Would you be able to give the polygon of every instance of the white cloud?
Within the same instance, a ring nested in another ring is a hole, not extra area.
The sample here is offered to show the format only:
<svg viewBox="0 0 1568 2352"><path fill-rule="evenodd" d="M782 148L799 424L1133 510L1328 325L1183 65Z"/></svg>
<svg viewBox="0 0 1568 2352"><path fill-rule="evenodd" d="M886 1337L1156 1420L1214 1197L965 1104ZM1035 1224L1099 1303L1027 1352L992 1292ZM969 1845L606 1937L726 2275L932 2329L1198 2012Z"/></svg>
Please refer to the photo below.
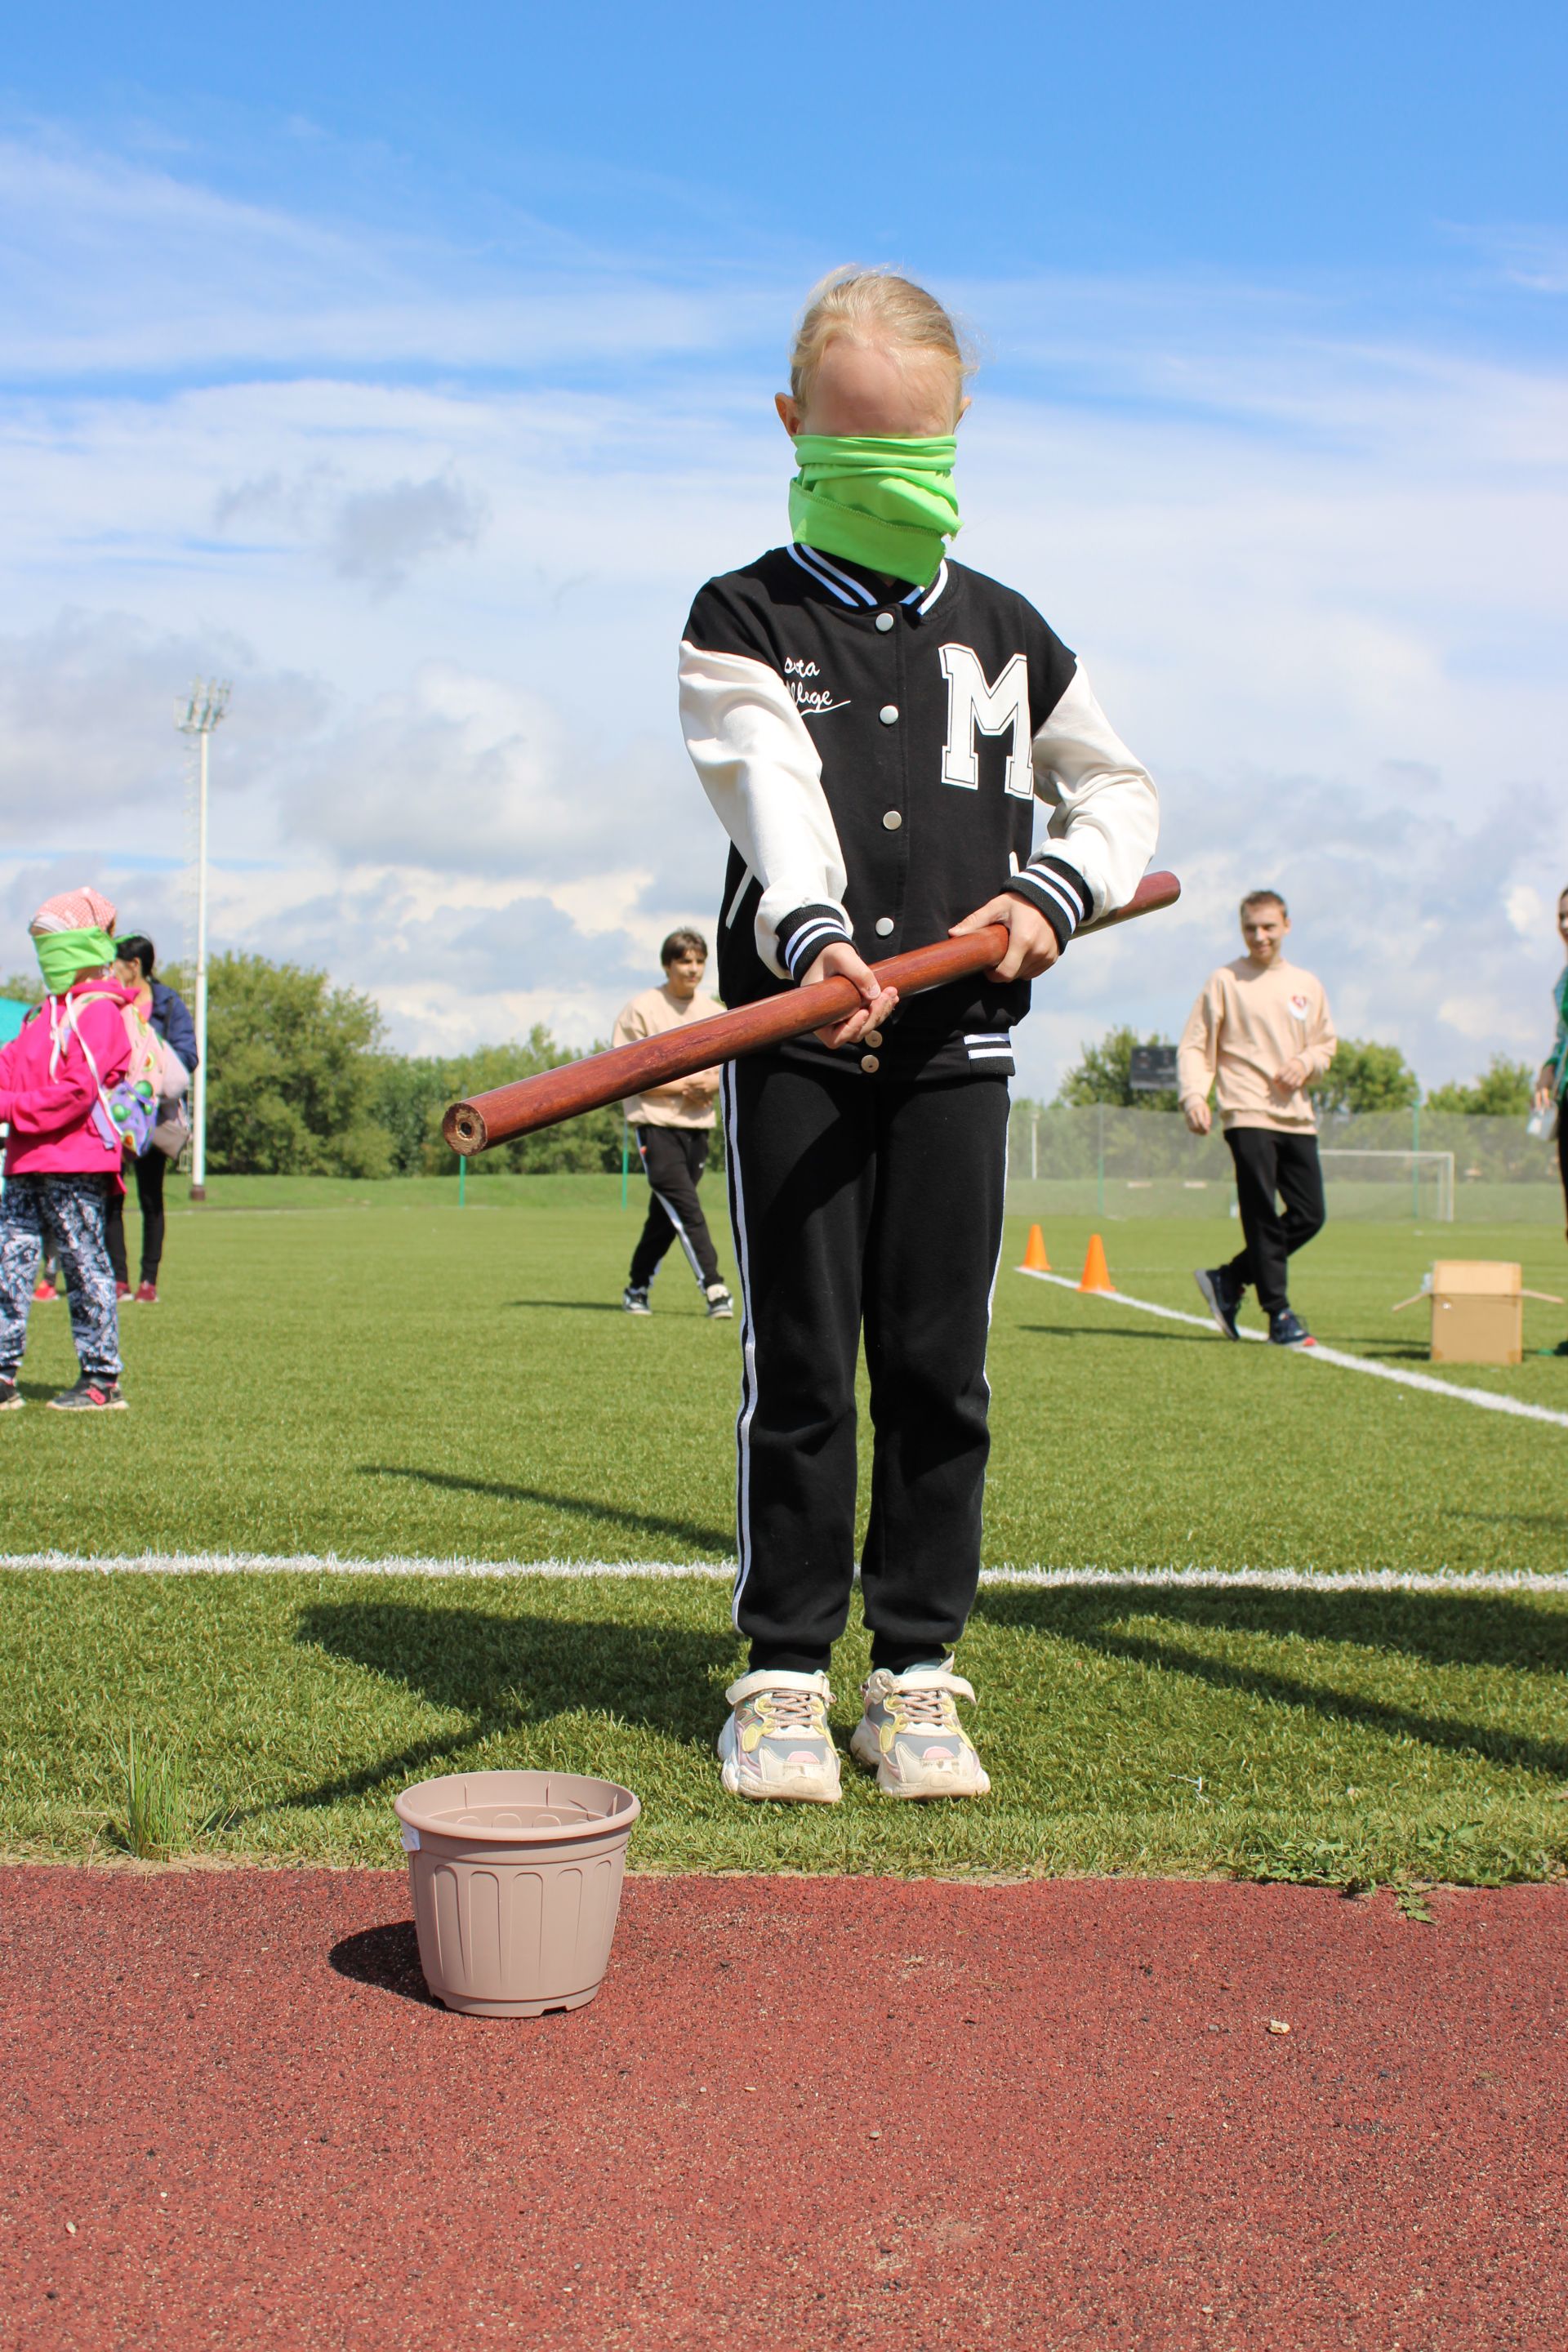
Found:
<svg viewBox="0 0 1568 2352"><path fill-rule="evenodd" d="M333 568L343 578L363 580L384 593L401 584L412 565L430 555L475 542L483 522L484 503L447 475L418 482L404 478L383 488L361 492L343 500L336 517L330 547Z"/></svg>
<svg viewBox="0 0 1568 2352"><path fill-rule="evenodd" d="M1486 256L1510 283L1539 294L1556 295L1568 292L1568 236L1560 224L1462 230L1463 239Z"/></svg>
<svg viewBox="0 0 1568 2352"><path fill-rule="evenodd" d="M0 638L0 840L14 849L56 843L110 844L128 853L155 856L181 854L176 812L184 810L186 751L174 728L176 700L195 675L230 668L246 676L247 705L244 730L220 738L226 790L247 793L277 747L321 725L331 700L326 688L310 676L259 667L245 641L225 631L175 633L161 630L124 613L68 607L41 627Z"/></svg>
<svg viewBox="0 0 1568 2352"><path fill-rule="evenodd" d="M563 357L622 363L628 353L690 352L721 345L752 296L659 284L538 223L525 225L508 269L448 243L321 225L283 209L235 201L185 176L84 150L62 139L29 142L0 140L0 204L8 223L4 289L9 371L14 380L110 372L168 379L190 371L310 366L325 359L349 367L529 368Z"/></svg>
<svg viewBox="0 0 1568 2352"><path fill-rule="evenodd" d="M318 547L338 577L364 583L378 597L403 585L412 569L428 558L476 543L487 518L486 501L457 478L450 468L420 481L403 477L384 486L344 490L341 467L321 462L292 482L275 472L221 491L214 504L214 525L221 533L237 525L280 527L288 537Z"/></svg>
<svg viewBox="0 0 1568 2352"><path fill-rule="evenodd" d="M1537 940L1545 933L1549 919L1541 893L1531 884L1515 883L1505 894L1504 905L1508 919L1514 930L1526 940Z"/></svg>

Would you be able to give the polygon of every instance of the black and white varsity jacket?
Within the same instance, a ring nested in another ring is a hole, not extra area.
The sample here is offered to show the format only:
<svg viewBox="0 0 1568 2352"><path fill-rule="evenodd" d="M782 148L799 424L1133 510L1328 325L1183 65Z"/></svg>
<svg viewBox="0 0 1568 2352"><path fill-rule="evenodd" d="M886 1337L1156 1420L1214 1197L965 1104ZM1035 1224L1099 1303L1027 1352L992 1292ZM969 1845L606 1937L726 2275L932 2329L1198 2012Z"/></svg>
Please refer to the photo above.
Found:
<svg viewBox="0 0 1568 2352"><path fill-rule="evenodd" d="M719 943L720 994L736 1006L795 984L830 940L851 939L868 961L934 941L1002 889L1021 895L1043 911L1064 947L1079 923L1127 902L1156 845L1157 799L1152 781L1111 730L1074 657L1022 595L959 564L945 562L931 587L910 589L797 542L709 583L696 597L680 652L680 701L687 748L731 843ZM925 992L901 1003L875 1054L857 1045L833 1054L812 1039L782 1049L787 1055L904 1079L1013 1070L1009 1031L1029 1008L1029 984L995 985L981 977ZM1032 846L1036 801L1049 810L1044 845Z"/></svg>

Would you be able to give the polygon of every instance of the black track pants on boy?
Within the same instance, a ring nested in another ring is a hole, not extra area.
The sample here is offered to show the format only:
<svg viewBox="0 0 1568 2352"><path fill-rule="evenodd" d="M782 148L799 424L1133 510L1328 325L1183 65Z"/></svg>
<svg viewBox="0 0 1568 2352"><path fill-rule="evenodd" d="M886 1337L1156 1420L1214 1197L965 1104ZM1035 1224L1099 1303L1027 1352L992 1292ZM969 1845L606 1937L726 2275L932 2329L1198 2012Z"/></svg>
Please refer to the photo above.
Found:
<svg viewBox="0 0 1568 2352"><path fill-rule="evenodd" d="M631 1286L644 1289L651 1281L672 1242L679 1238L694 1276L705 1290L721 1279L715 1248L696 1190L706 1165L710 1130L638 1126L636 1130L640 1159L650 1187L650 1203L645 1225L634 1251L628 1280Z"/></svg>
<svg viewBox="0 0 1568 2352"><path fill-rule="evenodd" d="M1225 1136L1235 1164L1239 1213L1246 1246L1226 1270L1240 1285L1255 1285L1260 1307L1271 1316L1288 1306L1287 1260L1321 1230L1326 1214L1316 1135L1260 1128L1231 1128ZM1277 1192L1286 1205L1282 1216L1276 1204Z"/></svg>
<svg viewBox="0 0 1568 2352"><path fill-rule="evenodd" d="M984 1357L1002 1230L1008 1091L1000 1076L911 1084L758 1056L731 1066L724 1076L731 1205L743 1297L742 1390L738 1423L738 1563L734 1620L751 1643L751 1666L817 1671L846 1623L853 1581L857 1473L855 1374L863 1320L874 1429L869 1521L861 1562L863 1602L875 1663L896 1671L949 1652L962 1633L976 1591L988 1434Z"/></svg>

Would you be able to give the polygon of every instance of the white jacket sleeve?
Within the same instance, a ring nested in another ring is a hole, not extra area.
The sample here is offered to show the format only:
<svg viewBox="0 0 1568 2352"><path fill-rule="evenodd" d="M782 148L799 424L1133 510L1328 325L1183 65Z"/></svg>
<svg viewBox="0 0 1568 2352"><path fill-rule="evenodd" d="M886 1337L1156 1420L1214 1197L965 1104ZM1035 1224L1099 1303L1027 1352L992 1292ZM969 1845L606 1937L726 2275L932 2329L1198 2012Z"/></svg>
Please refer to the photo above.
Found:
<svg viewBox="0 0 1568 2352"><path fill-rule="evenodd" d="M1158 838L1158 794L1152 777L1111 729L1080 667L1032 742L1036 796L1049 808L1047 846L1037 855L1049 859L1051 848L1083 877L1094 919L1121 908L1131 898L1153 854Z"/></svg>
<svg viewBox="0 0 1568 2352"><path fill-rule="evenodd" d="M819 754L782 678L766 663L747 656L705 650L682 641L679 694L686 744L706 793L750 872L763 885L755 928L757 950L767 968L783 979L793 976L780 952L779 926L784 918L806 907L820 911L818 948L831 936L853 936L843 901L847 868L822 783Z"/></svg>

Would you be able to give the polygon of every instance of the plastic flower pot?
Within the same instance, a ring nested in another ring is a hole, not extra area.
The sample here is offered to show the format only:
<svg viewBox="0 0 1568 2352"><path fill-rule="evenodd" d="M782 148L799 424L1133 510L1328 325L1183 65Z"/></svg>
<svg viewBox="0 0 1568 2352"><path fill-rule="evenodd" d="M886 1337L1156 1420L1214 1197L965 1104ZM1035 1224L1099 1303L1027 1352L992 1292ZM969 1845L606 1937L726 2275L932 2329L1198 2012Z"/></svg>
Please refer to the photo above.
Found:
<svg viewBox="0 0 1568 2352"><path fill-rule="evenodd" d="M595 1997L608 1962L619 1907L627 1841L641 1807L635 1795L616 1784L584 1776L535 1771L490 1771L442 1777L413 1785L394 1801L407 1853L421 1966L431 1994L451 2010L484 2016L530 2016L580 2007Z"/></svg>

